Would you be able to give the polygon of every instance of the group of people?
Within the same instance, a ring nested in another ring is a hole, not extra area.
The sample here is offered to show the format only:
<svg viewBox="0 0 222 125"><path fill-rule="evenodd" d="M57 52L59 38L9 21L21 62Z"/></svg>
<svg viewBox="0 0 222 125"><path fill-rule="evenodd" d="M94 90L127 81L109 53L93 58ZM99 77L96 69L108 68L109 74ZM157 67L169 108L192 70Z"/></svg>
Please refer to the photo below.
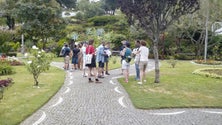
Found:
<svg viewBox="0 0 222 125"><path fill-rule="evenodd" d="M96 49L94 46L94 40L89 40L88 42L84 42L74 46L75 47L71 50L66 43L60 52L63 53L64 57L64 69L69 69L69 62L71 57L72 59L72 68L76 70L76 69L80 68L79 69L83 70L83 75L84 77L88 76L88 82L91 83L93 82L100 83L102 82L98 79L100 78L104 78L104 74L109 75L108 68L109 58L111 55L110 47L110 43L108 42L101 42L101 43ZM134 59L136 74L135 80L137 80L139 85L144 83L142 82L146 82L146 75L145 75L148 64L149 49L146 44L147 44L146 41L142 40L139 40L135 41L135 48L132 50L130 47L130 43L127 41L122 41L122 45L120 53L121 57L122 73L124 75L125 81L127 84L129 79L129 75L130 63L133 57L134 57ZM89 58L90 56L90 63L86 62L87 58ZM88 67L88 73L85 72ZM97 67L98 64L98 69Z"/></svg>
<svg viewBox="0 0 222 125"><path fill-rule="evenodd" d="M138 84L143 84L143 82L146 82L146 76L145 78L146 71L148 64L149 49L148 48L146 44L146 41L142 40L139 40L135 41L135 48L132 50L130 47L130 43L126 41L122 41L123 46L122 46L120 54L122 59L121 61L122 67L122 71L124 75L125 79L125 82L128 83L129 75L130 62L132 59L133 56L134 58L135 67L136 71L136 75L135 79L138 80Z"/></svg>
<svg viewBox="0 0 222 125"><path fill-rule="evenodd" d="M86 77L88 76L88 80L91 84L91 82L101 83L101 81L97 78L104 78L104 75L110 75L108 71L108 68L109 58L111 55L110 47L110 43L108 42L101 42L101 44L99 47L95 48L93 44L94 44L94 40L89 40L88 42L84 42L77 45L74 45L74 48L72 49L67 45L69 44L65 44L60 53L64 56L64 69L68 71L69 67L70 58L72 58L72 69L78 70L77 69L83 70L83 76ZM86 61L87 55L92 55L90 61L91 59L91 62L86 64ZM87 67L88 69L88 74L86 71ZM96 68L97 66L98 63L98 69ZM94 81L93 79L94 76ZM78 65L79 63L79 67Z"/></svg>

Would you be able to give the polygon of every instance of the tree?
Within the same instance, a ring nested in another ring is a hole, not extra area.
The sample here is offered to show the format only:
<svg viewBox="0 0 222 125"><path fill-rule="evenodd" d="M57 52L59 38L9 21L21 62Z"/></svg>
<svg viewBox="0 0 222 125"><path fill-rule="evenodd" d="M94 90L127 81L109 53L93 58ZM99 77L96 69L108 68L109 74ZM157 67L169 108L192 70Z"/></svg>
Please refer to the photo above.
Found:
<svg viewBox="0 0 222 125"><path fill-rule="evenodd" d="M6 18L6 23L9 28L9 30L13 30L15 27L15 18L13 16L13 9L15 8L16 4L18 1L19 0L5 0L4 2L0 2L0 8L2 8L3 16L4 17Z"/></svg>
<svg viewBox="0 0 222 125"><path fill-rule="evenodd" d="M115 13L116 8L117 10L117 4L118 6L117 1L118 0L102 0L102 4L103 2L102 7L106 12L107 14L111 14L114 15Z"/></svg>
<svg viewBox="0 0 222 125"><path fill-rule="evenodd" d="M119 4L123 13L124 13L130 18L132 18L140 21L139 22L140 26L144 28L148 34L148 35L153 41L153 51L155 59L155 83L159 83L160 81L159 59L158 48L158 44L160 40L160 34L164 32L174 21L178 19L183 15L187 14L192 13L199 9L199 0L147 0L119 0Z"/></svg>
<svg viewBox="0 0 222 125"><path fill-rule="evenodd" d="M80 11L83 12L83 16L85 19L90 18L96 16L100 16L105 14L105 12L101 7L101 2L91 2L90 4L89 0L82 0L78 2L78 6L77 6Z"/></svg>
<svg viewBox="0 0 222 125"><path fill-rule="evenodd" d="M22 28L22 32L26 34L33 40L40 42L43 44L41 48L45 49L46 48L46 44L49 38L55 38L61 32L64 27L65 22L64 21L61 16L61 11L58 3L54 0L45 0L39 1L31 0L27 0L27 2L19 2L15 10L15 15L20 22L23 23Z"/></svg>
<svg viewBox="0 0 222 125"><path fill-rule="evenodd" d="M57 0L58 3L62 6L64 6L68 8L75 8L76 6L76 4L77 0Z"/></svg>

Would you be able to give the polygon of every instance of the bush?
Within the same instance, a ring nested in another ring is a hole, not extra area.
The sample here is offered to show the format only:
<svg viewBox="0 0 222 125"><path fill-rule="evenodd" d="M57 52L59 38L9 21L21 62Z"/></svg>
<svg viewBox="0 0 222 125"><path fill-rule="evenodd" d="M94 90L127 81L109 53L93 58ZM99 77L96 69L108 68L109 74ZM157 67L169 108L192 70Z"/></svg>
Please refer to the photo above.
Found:
<svg viewBox="0 0 222 125"><path fill-rule="evenodd" d="M0 64L0 75L8 75L13 73L13 69L11 65L6 63L2 64Z"/></svg>
<svg viewBox="0 0 222 125"><path fill-rule="evenodd" d="M92 22L94 26L104 26L108 24L113 24L119 21L118 20L115 16L96 16L94 17L89 19L88 22Z"/></svg>
<svg viewBox="0 0 222 125"><path fill-rule="evenodd" d="M10 62L4 59L3 59L1 60L0 61L0 75L8 75L13 73L13 68L10 64Z"/></svg>
<svg viewBox="0 0 222 125"><path fill-rule="evenodd" d="M174 58L180 60L191 60L195 58L196 57L191 54L183 53L177 53L179 54L175 54Z"/></svg>
<svg viewBox="0 0 222 125"><path fill-rule="evenodd" d="M10 78L4 80L0 80L0 101L3 97L4 88L10 86L13 82L14 81Z"/></svg>
<svg viewBox="0 0 222 125"><path fill-rule="evenodd" d="M17 57L17 53L15 52L10 52L6 54L8 55L6 56L14 57L12 56Z"/></svg>

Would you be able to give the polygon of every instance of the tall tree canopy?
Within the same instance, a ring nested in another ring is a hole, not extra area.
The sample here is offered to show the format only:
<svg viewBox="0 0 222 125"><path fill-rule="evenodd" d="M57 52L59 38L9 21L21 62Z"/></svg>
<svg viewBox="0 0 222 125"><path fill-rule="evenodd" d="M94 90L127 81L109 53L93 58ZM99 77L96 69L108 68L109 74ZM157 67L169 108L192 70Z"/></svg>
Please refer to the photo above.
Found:
<svg viewBox="0 0 222 125"><path fill-rule="evenodd" d="M59 4L68 8L75 8L76 6L76 4L77 0L57 0L58 3L61 3Z"/></svg>
<svg viewBox="0 0 222 125"><path fill-rule="evenodd" d="M58 4L55 0L44 0L40 1L32 0L27 0L18 3L16 8L15 11L15 15L20 22L23 23L22 29L23 33L29 34L27 35L32 37L31 38L37 40L35 41L40 41L43 43L43 47L44 49L48 38L55 38L60 32L63 27L63 24L65 24L61 16L61 12L60 8Z"/></svg>
<svg viewBox="0 0 222 125"><path fill-rule="evenodd" d="M127 15L130 19L134 19L139 21L140 26L146 30L148 35L153 41L153 51L155 59L155 83L159 83L160 81L159 58L158 49L158 43L160 39L160 34L164 32L167 28L169 26L176 20L180 18L183 15L187 14L192 13L199 9L199 7L200 1L198 0L118 0L118 2L121 8L121 11Z"/></svg>
<svg viewBox="0 0 222 125"><path fill-rule="evenodd" d="M117 0L101 0L103 4L102 7L106 12L107 14L111 14L114 15L115 13L115 11L117 8L118 7Z"/></svg>

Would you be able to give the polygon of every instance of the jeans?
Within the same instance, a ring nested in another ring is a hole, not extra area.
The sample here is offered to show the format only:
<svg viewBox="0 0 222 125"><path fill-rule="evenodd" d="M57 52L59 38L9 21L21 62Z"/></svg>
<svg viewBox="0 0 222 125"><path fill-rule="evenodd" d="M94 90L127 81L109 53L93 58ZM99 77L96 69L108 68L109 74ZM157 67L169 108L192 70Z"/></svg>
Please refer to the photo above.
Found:
<svg viewBox="0 0 222 125"><path fill-rule="evenodd" d="M135 62L136 75L135 79L138 80L140 80L140 73L139 64L136 64Z"/></svg>

